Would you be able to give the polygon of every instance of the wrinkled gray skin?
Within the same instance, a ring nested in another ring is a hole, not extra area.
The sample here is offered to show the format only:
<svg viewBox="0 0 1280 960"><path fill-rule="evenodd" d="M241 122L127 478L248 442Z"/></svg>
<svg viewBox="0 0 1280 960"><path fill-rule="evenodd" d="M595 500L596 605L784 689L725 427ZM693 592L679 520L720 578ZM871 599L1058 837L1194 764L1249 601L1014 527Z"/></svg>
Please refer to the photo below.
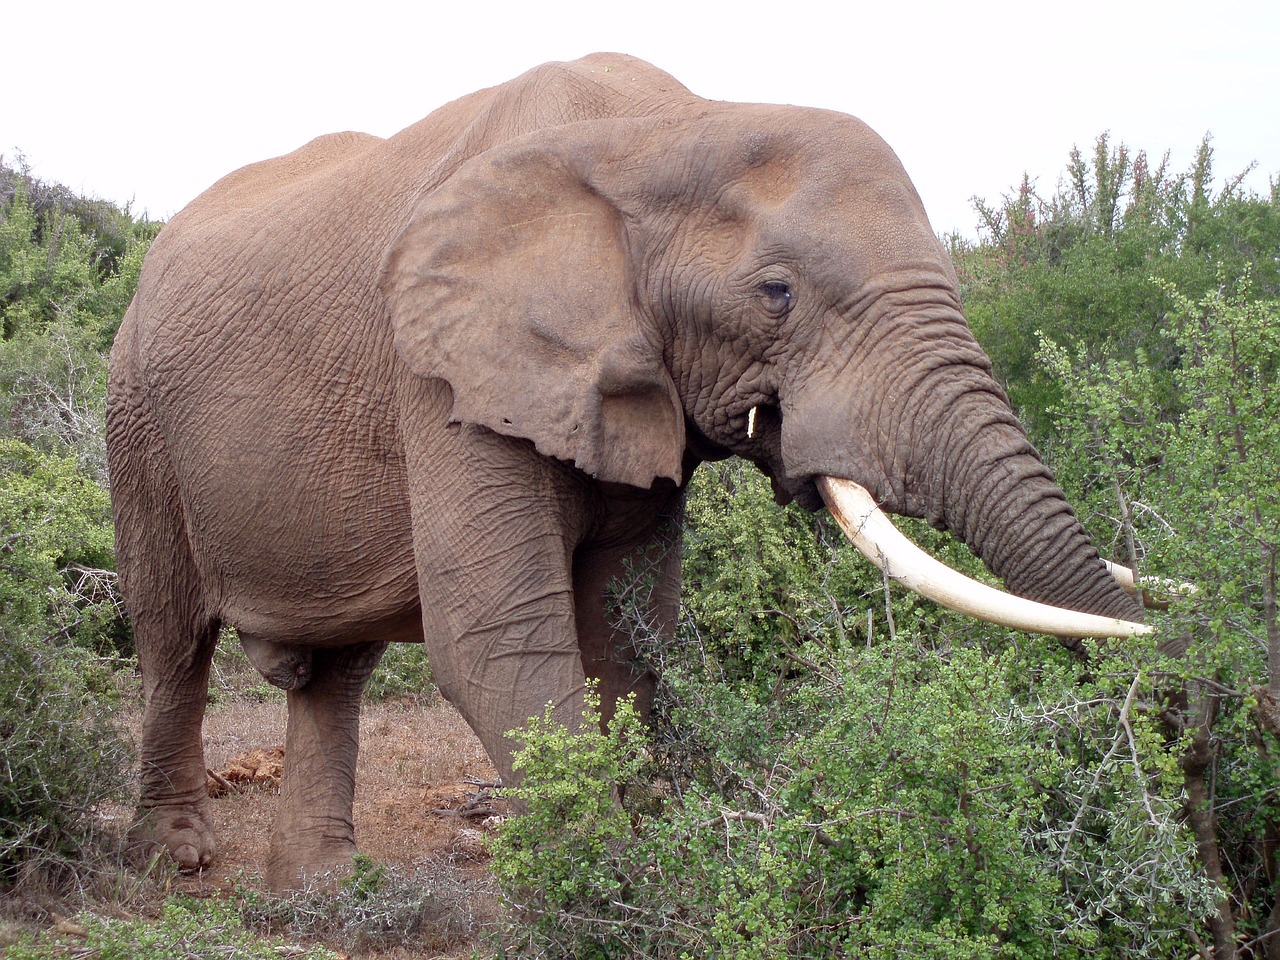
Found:
<svg viewBox="0 0 1280 960"><path fill-rule="evenodd" d="M653 681L630 666L627 640L610 629L604 588L632 557L660 564L657 617L670 629L678 596L678 519L685 484L696 463L737 453L762 467L782 497L819 508L812 477L824 473L862 483L892 512L925 517L961 537L1017 594L1083 611L1140 620L1141 610L1115 585L1012 413L961 313L953 270L896 155L859 120L815 109L706 102L643 61L599 54L571 64L551 64L448 105L390 139L341 133L227 176L177 216L154 242L110 360L109 445L121 581L132 613L146 696L138 840L163 844L185 869L205 865L214 853L200 735L210 663L219 624L236 626L257 666L288 689L287 768L267 879L277 887L350 860L355 846L351 818L360 692L388 642L425 640L439 687L474 728L505 778L511 776L508 732L553 703L565 722L579 722L586 677L598 678L607 702L632 689L646 700Z"/></svg>

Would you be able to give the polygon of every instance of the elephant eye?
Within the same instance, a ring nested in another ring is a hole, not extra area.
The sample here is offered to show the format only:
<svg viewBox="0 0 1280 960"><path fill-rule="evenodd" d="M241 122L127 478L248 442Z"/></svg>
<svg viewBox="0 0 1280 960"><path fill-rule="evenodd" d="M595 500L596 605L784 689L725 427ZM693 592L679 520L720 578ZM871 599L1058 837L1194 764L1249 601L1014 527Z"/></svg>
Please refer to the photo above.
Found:
<svg viewBox="0 0 1280 960"><path fill-rule="evenodd" d="M778 281L767 281L760 284L758 289L765 302L765 309L773 316L779 318L784 317L790 311L792 304L792 293L790 287L786 282Z"/></svg>

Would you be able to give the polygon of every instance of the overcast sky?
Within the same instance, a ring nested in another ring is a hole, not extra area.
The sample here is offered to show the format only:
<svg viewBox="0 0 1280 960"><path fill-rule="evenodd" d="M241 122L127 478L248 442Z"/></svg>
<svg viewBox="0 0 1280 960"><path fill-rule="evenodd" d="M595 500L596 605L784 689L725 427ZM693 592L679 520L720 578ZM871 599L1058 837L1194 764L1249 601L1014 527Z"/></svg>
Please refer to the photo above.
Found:
<svg viewBox="0 0 1280 960"><path fill-rule="evenodd" d="M223 174L243 164L289 151L321 133L352 129L388 136L458 96L508 79L537 64L606 49L631 53L664 68L700 96L725 100L794 103L842 110L866 121L895 148L922 196L935 230L975 233L974 194L995 201L1029 172L1045 193L1052 192L1074 143L1089 153L1099 132L1157 157L1171 149L1173 171L1185 171L1203 134L1212 132L1217 183L1256 161L1259 167L1246 183L1261 193L1280 171L1280 4L1277 0L944 2L775 0L771 3L680 0L509 3L504 0L347 0L343 2L76 2L24 0L0 15L0 65L7 83L0 112L0 150L11 163L21 151L35 175L166 219Z"/></svg>

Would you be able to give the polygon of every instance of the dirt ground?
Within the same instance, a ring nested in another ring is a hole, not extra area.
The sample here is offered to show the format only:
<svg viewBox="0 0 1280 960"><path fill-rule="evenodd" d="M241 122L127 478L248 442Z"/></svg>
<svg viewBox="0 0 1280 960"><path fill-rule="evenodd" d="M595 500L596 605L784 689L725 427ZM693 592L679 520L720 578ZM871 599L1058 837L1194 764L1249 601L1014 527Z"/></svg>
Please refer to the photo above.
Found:
<svg viewBox="0 0 1280 960"><path fill-rule="evenodd" d="M497 826L490 813L501 813L501 803L488 800L482 784L494 782L495 772L476 737L454 709L438 697L432 702L400 701L366 704L362 719L354 814L358 850L377 861L413 869L427 859L466 881L471 911L483 921L497 913L482 837ZM220 845L215 863L201 874L180 878L180 891L209 895L233 886L242 876L262 876L278 794L270 774L278 770L279 751L273 750L284 742L285 704L281 701L261 703L239 701L211 707L204 721L206 763L225 783L211 777L214 818ZM393 959L421 954L397 950L360 957ZM468 956L472 945L463 943L453 955Z"/></svg>

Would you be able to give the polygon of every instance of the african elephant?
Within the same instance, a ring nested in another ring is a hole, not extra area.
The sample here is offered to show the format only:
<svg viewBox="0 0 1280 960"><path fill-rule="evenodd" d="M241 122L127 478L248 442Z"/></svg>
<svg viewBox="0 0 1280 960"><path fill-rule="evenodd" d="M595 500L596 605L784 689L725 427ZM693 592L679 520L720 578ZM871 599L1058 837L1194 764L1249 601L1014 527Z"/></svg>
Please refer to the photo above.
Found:
<svg viewBox="0 0 1280 960"><path fill-rule="evenodd" d="M176 216L153 243L111 356L108 435L120 578L132 616L146 699L137 838L165 846L183 868L199 868L213 855L200 732L211 658L220 624L236 626L254 663L288 692L287 760L267 879L279 887L350 860L355 845L351 817L360 695L387 642L425 640L439 688L472 725L503 776L511 776L509 732L552 703L566 723L580 723L586 679L598 680L606 704L629 690L646 700L654 679L633 667L628 639L613 630L605 589L631 559L646 555L660 570L653 615L670 632L679 594L678 519L686 483L698 463L738 454L771 476L779 498L818 510L825 501L859 537L881 517L856 497L952 530L1018 595L1071 611L973 612L1059 635L1121 635L1143 630L1141 606L1116 584L1025 435L962 315L954 272L897 157L866 125L839 112L704 101L652 66L621 55L547 65L452 103L389 139L344 132L228 175ZM919 588L964 601L971 587L929 585ZM863 547L901 574L887 545Z"/></svg>

